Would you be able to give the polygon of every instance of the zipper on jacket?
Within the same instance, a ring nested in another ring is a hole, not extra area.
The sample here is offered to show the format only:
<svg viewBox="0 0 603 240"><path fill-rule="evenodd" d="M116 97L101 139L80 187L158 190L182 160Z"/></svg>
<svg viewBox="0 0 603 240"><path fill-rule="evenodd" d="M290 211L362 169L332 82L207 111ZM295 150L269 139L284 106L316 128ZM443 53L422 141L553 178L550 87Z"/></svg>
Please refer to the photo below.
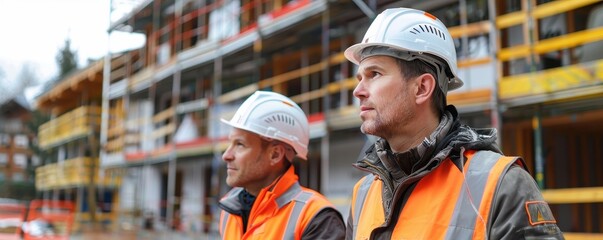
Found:
<svg viewBox="0 0 603 240"><path fill-rule="evenodd" d="M359 163L363 163L369 166L365 167L355 166L361 170L366 171L373 174L378 175L381 179L393 193L394 189L394 187L392 181L387 172L376 166L365 159L364 159Z"/></svg>

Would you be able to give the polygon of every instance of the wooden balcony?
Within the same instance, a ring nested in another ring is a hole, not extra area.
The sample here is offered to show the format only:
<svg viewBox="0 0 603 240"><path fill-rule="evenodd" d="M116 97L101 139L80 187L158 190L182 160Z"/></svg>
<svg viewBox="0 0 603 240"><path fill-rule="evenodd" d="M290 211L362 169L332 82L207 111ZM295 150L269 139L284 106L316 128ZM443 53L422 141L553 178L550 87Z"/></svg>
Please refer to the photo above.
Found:
<svg viewBox="0 0 603 240"><path fill-rule="evenodd" d="M81 186L90 183L91 178L91 174L94 174L95 180L97 176L96 170L98 165L98 158L81 157L69 159L62 162L49 164L36 168L36 188L39 190L45 190Z"/></svg>
<svg viewBox="0 0 603 240"><path fill-rule="evenodd" d="M94 132L99 130L101 119L101 108L97 106L83 106L64 114L57 118L43 124L39 128L38 134L39 146L43 149L47 149L81 137L85 137Z"/></svg>

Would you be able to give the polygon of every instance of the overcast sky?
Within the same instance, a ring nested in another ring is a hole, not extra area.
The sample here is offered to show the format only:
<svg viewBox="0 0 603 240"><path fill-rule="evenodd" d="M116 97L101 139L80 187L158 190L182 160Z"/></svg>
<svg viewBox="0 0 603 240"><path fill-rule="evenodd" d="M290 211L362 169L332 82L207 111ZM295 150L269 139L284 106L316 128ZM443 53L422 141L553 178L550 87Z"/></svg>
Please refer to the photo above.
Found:
<svg viewBox="0 0 603 240"><path fill-rule="evenodd" d="M64 44L65 39L71 38L71 46L77 53L80 67L86 66L88 59L98 59L106 55L108 43L107 30L109 23L109 5L112 0L0 0L0 43L0 68L4 73L4 78L0 80L0 87L10 90L17 80L21 67L25 63L31 64L36 70L36 76L40 82L44 82L56 76L58 71L56 66L55 57L57 52ZM111 51L119 51L138 46L144 43L144 38L140 36L130 37L123 33L111 35ZM119 6L119 12L128 11L141 0L114 0L114 6ZM29 100L39 92L39 88L31 88L26 93Z"/></svg>

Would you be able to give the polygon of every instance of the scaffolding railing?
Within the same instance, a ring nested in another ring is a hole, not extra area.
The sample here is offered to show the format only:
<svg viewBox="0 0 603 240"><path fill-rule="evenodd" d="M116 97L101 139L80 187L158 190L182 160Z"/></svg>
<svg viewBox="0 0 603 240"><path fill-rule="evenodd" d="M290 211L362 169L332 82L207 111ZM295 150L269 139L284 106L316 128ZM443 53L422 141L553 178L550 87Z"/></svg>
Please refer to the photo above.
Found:
<svg viewBox="0 0 603 240"><path fill-rule="evenodd" d="M89 135L91 131L100 129L100 120L101 108L97 106L82 106L60 116L41 125L38 131L38 140L40 148L45 149L55 146L80 137L84 137Z"/></svg>

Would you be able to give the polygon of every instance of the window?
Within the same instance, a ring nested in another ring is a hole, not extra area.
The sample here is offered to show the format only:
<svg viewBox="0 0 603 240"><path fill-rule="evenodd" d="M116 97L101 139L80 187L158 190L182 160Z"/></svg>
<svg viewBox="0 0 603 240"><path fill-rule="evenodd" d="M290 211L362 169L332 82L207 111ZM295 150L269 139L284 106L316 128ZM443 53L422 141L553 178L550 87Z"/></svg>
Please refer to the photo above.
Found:
<svg viewBox="0 0 603 240"><path fill-rule="evenodd" d="M235 90L241 87L246 86L255 82L254 77L249 73L250 74L246 73L242 75L226 77L222 80L222 94Z"/></svg>
<svg viewBox="0 0 603 240"><path fill-rule="evenodd" d="M451 4L435 10L429 11L432 14L442 21L446 27L451 27L460 25L460 12L459 5L458 3L455 3Z"/></svg>
<svg viewBox="0 0 603 240"><path fill-rule="evenodd" d="M463 47L463 41L460 39L454 39L454 41L458 59L471 59L488 57L490 53L489 38L490 37L487 34L481 35L467 38L467 45Z"/></svg>
<svg viewBox="0 0 603 240"><path fill-rule="evenodd" d="M24 174L20 172L16 172L12 173L12 180L16 182L21 182L25 180Z"/></svg>
<svg viewBox="0 0 603 240"><path fill-rule="evenodd" d="M529 72L531 67L532 67L528 62L526 58L523 58L519 59L514 59L509 61L508 64L509 68L508 71L509 75L516 75L525 73Z"/></svg>
<svg viewBox="0 0 603 240"><path fill-rule="evenodd" d="M22 168L26 168L27 166L27 156L24 154L15 154L13 157L13 163L17 166Z"/></svg>
<svg viewBox="0 0 603 240"><path fill-rule="evenodd" d="M603 41L598 41L585 44L577 49L576 53L578 62L588 62L600 59L603 53ZM596 28L603 27L603 4L599 4L594 7L585 19L586 21L586 29L592 29Z"/></svg>
<svg viewBox="0 0 603 240"><path fill-rule="evenodd" d="M14 138L15 146L27 148L25 147L28 147L29 141L28 137L25 135L16 135Z"/></svg>
<svg viewBox="0 0 603 240"><path fill-rule="evenodd" d="M505 29L501 29L506 39L507 40L502 43L504 47L511 47L520 45L524 44L524 36L523 25L516 25Z"/></svg>
<svg viewBox="0 0 603 240"><path fill-rule="evenodd" d="M9 146L10 144L10 135L8 134L0 134L0 146Z"/></svg>
<svg viewBox="0 0 603 240"><path fill-rule="evenodd" d="M504 14L505 13L509 13L513 12L520 11L522 7L521 6L521 0L509 0L504 2L506 3L505 8Z"/></svg>
<svg viewBox="0 0 603 240"><path fill-rule="evenodd" d="M37 166L41 164L41 161L39 157L37 156L32 156L31 161L31 165L33 166Z"/></svg>
<svg viewBox="0 0 603 240"><path fill-rule="evenodd" d="M488 20L489 16L488 9L488 2L485 0L469 0L466 2L467 12L467 19L468 23L472 23L477 22Z"/></svg>
<svg viewBox="0 0 603 240"><path fill-rule="evenodd" d="M0 153L0 164L5 165L6 165L8 161L8 157L6 153Z"/></svg>

